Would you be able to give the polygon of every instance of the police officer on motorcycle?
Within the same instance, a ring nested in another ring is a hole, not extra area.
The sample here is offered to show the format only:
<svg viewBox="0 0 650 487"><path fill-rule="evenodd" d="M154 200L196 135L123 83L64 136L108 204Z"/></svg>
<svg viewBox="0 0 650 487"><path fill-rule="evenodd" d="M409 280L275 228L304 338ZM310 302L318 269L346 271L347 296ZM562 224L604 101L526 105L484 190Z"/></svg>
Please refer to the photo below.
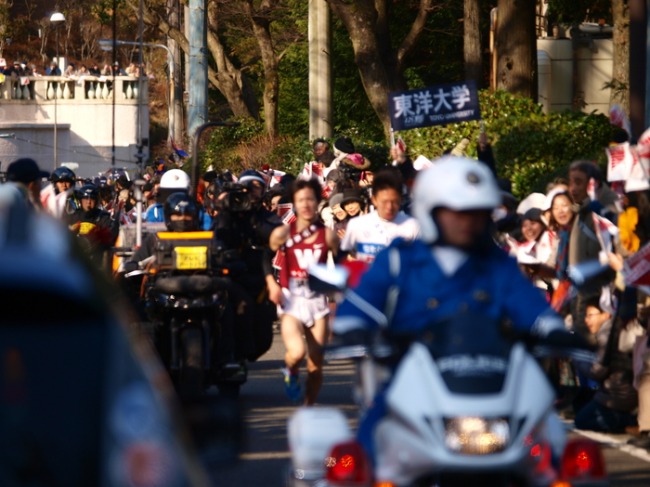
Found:
<svg viewBox="0 0 650 487"><path fill-rule="evenodd" d="M496 323L508 322L517 333L547 338L558 344L585 346L584 341L565 331L562 319L550 309L543 296L522 274L515 261L495 245L491 231L491 212L501 203L501 194L495 178L488 167L480 162L462 157L444 156L418 175L413 192L413 214L421 228L419 239L411 242L399 239L382 251L354 291L368 306L357 307L351 300L345 300L338 309L333 328L336 337L345 342L367 342L370 333L378 330L380 325L368 310L373 308L388 316L387 335L411 336L415 338L428 327L462 313L480 314ZM380 394L360 425L359 438L368 451L372 453L372 437L375 426L384 413L385 404ZM469 340L482 340L484 322L476 321Z"/></svg>
<svg viewBox="0 0 650 487"><path fill-rule="evenodd" d="M249 360L255 360L270 348L273 336L272 325L277 317L273 302L280 301L281 289L274 276L271 263L272 254L268 246L269 238L273 229L282 224L278 216L264 208L262 201L266 186L266 182L260 173L254 170L246 170L240 174L237 184L224 184L216 202L217 213L214 219L212 228L230 256L245 268L245 272L241 272L232 278L242 287L241 300L234 308L238 310L236 331L238 331L237 341L239 353Z"/></svg>
<svg viewBox="0 0 650 487"><path fill-rule="evenodd" d="M64 193L68 194L65 207L65 214L70 215L80 208L80 202L78 201L74 192L74 188L76 180L76 175L72 170L65 166L61 166L53 171L50 177L54 190L54 194L57 195Z"/></svg>
<svg viewBox="0 0 650 487"><path fill-rule="evenodd" d="M98 204L99 192L97 187L92 184L86 184L77 191L80 207L68 217L68 225L71 231L78 236L83 238L86 245L90 251L92 256L99 257L104 252L110 249L116 240L119 227L119 223L111 217L109 213L99 208Z"/></svg>
<svg viewBox="0 0 650 487"><path fill-rule="evenodd" d="M185 191L177 191L168 196L162 208L163 218L167 229L172 232L187 232L199 230L199 209L197 204L191 196ZM137 268L138 264L154 254L156 239L156 233L149 233L145 239L141 247L136 250L129 261L125 263L125 270L128 272Z"/></svg>
<svg viewBox="0 0 650 487"><path fill-rule="evenodd" d="M70 169L64 166L61 166L53 171L51 175L50 179L54 186L56 194L59 194L65 192L74 186L76 180L76 176L74 172Z"/></svg>
<svg viewBox="0 0 650 487"><path fill-rule="evenodd" d="M192 196L185 191L179 191L168 195L163 207L164 221L168 232L178 233L195 232L200 230L200 208ZM235 358L235 340L234 321L232 308L229 304L219 316L219 329L213 329L214 335L219 337L217 348L212 351L212 362L216 370L226 366L232 372L241 372L245 374L245 370L240 370L240 365ZM124 269L126 273L136 270L141 264L156 253L156 246L159 238L156 233L149 233L145 239L142 246L134 252L130 260L125 263ZM220 256L220 247L217 243L215 250L207 257L218 266L223 262ZM238 291L235 286L228 285L228 301L234 301L238 295ZM215 306L214 313L218 311Z"/></svg>

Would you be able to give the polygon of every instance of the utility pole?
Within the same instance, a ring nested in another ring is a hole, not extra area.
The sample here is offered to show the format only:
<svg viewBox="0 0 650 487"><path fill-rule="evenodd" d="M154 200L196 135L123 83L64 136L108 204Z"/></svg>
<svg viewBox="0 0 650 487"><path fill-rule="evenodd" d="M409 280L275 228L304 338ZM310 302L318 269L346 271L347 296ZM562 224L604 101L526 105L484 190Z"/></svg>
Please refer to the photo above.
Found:
<svg viewBox="0 0 650 487"><path fill-rule="evenodd" d="M188 125L188 133L193 137L197 128L208 121L207 98L207 91L208 77L206 43L207 35L206 0L190 0L190 66L188 90L189 94Z"/></svg>
<svg viewBox="0 0 650 487"><path fill-rule="evenodd" d="M631 136L635 139L641 135L647 126L646 109L647 97L646 93L647 49L646 31L647 27L647 11L646 0L629 0L628 4L630 20L629 34L630 38L629 65L634 68L630 69L629 80L630 111L629 115L632 131Z"/></svg>
<svg viewBox="0 0 650 487"><path fill-rule="evenodd" d="M311 140L321 137L332 138L332 96L331 73L330 42L330 13L326 0L309 0L308 37L309 57L309 135Z"/></svg>
<svg viewBox="0 0 650 487"><path fill-rule="evenodd" d="M184 118L183 107L183 88L184 84L181 77L182 69L181 49L175 40L168 38L167 43L174 64L176 68L173 75L173 79L170 79L170 89L174 91L170 95L173 104L172 108L174 125L170 127L173 140L178 143L182 140L184 123L183 122ZM181 26L181 13L180 11L183 7L178 0L168 0L167 6L170 25L180 30Z"/></svg>

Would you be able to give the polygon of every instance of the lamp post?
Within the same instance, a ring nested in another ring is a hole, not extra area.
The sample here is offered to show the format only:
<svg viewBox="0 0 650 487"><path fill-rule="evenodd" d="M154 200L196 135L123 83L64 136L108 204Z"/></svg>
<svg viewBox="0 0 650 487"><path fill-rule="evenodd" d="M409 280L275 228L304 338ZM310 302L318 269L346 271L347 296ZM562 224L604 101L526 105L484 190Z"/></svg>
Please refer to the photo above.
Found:
<svg viewBox="0 0 650 487"><path fill-rule="evenodd" d="M126 45L129 46L139 46L156 47L164 49L167 53L168 57L169 73L169 83L170 99L168 103L168 142L171 142L173 138L173 132L175 125L175 115L174 111L175 99L175 88L174 83L175 65L173 55L169 47L163 44L119 40L105 39L101 39L97 41L101 49L105 51L110 51L113 49L113 45L120 46Z"/></svg>
<svg viewBox="0 0 650 487"><path fill-rule="evenodd" d="M57 116L58 92L58 83L56 83L54 91L54 143L54 168L58 168L58 120ZM59 66L59 26L65 22L65 17L63 13L59 12L55 12L50 16L50 21L55 31L57 69Z"/></svg>

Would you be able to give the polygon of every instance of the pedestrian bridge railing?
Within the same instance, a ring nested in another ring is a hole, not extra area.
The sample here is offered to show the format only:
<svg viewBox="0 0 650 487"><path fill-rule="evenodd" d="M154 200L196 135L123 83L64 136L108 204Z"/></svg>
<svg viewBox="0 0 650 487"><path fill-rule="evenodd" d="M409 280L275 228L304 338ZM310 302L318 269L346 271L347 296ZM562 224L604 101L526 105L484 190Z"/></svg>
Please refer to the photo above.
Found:
<svg viewBox="0 0 650 487"><path fill-rule="evenodd" d="M124 76L111 77L99 76L66 77L62 76L36 76L16 77L6 76L4 82L0 84L0 103L26 103L26 104L51 102L55 100L63 100L67 103L113 103L113 88L115 85L115 103L130 103L137 104L139 99L143 103L147 103L148 83L147 78Z"/></svg>

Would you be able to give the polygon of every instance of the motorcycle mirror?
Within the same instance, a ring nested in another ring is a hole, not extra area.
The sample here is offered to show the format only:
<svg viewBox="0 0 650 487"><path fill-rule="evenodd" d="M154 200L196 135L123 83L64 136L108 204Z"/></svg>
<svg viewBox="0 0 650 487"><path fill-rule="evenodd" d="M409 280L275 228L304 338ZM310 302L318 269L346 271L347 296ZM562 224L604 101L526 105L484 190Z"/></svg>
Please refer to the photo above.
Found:
<svg viewBox="0 0 650 487"><path fill-rule="evenodd" d="M135 277L149 273L145 270L135 270L124 274L124 277L127 278Z"/></svg>
<svg viewBox="0 0 650 487"><path fill-rule="evenodd" d="M325 264L318 264L313 264L308 268L309 282L310 289L318 293L325 293L340 292L345 290L347 286L347 281L349 273L345 267L338 265L333 266Z"/></svg>

